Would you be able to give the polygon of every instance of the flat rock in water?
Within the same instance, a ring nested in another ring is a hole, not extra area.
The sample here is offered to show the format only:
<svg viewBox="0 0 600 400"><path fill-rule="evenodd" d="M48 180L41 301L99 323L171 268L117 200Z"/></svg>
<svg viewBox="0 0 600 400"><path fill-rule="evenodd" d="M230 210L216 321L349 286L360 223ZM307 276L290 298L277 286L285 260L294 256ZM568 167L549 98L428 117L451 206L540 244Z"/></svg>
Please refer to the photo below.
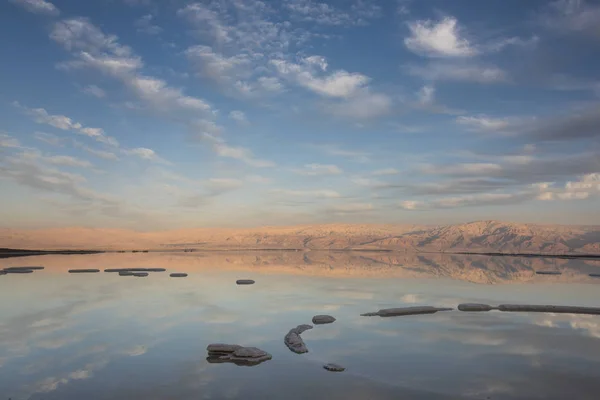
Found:
<svg viewBox="0 0 600 400"><path fill-rule="evenodd" d="M186 273L172 273L171 272L170 277L186 277L189 275Z"/></svg>
<svg viewBox="0 0 600 400"><path fill-rule="evenodd" d="M312 318L313 325L314 324L327 324L335 322L336 320L333 316L327 315L317 315Z"/></svg>
<svg viewBox="0 0 600 400"><path fill-rule="evenodd" d="M241 348L242 348L242 346L233 344L227 344L217 343L215 344L209 344L207 347L207 351L210 353L227 354L232 353L237 350Z"/></svg>
<svg viewBox="0 0 600 400"><path fill-rule="evenodd" d="M207 361L210 363L227 363L227 362L242 366L254 366L266 361L272 359L272 355L256 347L245 347L237 345L225 344L210 344L207 348L208 354Z"/></svg>
<svg viewBox="0 0 600 400"><path fill-rule="evenodd" d="M486 304L470 303L464 303L458 305L458 310L468 312L483 312L493 310L498 308Z"/></svg>
<svg viewBox="0 0 600 400"><path fill-rule="evenodd" d="M40 266L20 266L18 267L10 267L4 268L4 271L9 271L28 270L42 270L46 267Z"/></svg>
<svg viewBox="0 0 600 400"><path fill-rule="evenodd" d="M556 313L582 314L595 315L600 315L600 308L590 307L568 306L544 305L527 305L507 304L503 304L498 307L499 311L510 312L533 312Z"/></svg>
<svg viewBox="0 0 600 400"><path fill-rule="evenodd" d="M255 283L255 281L250 279L241 279L236 281L236 284L241 285L250 285Z"/></svg>
<svg viewBox="0 0 600 400"><path fill-rule="evenodd" d="M105 269L104 272L155 272L163 272L167 270L164 268L114 268L112 269Z"/></svg>
<svg viewBox="0 0 600 400"><path fill-rule="evenodd" d="M98 269L72 269L67 272L72 273L96 273L101 271Z"/></svg>
<svg viewBox="0 0 600 400"><path fill-rule="evenodd" d="M563 273L556 271L536 271L536 274L541 275L560 275Z"/></svg>
<svg viewBox="0 0 600 400"><path fill-rule="evenodd" d="M423 314L431 314L435 313L439 311L450 311L454 309L450 308L442 308L427 306L416 306L414 307L406 307L398 308L382 309L376 312L361 314L361 316L373 316L388 317L401 316Z"/></svg>
<svg viewBox="0 0 600 400"><path fill-rule="evenodd" d="M341 372L345 370L345 367L342 367L341 365L333 363L328 363L323 366L323 368L329 371L336 372Z"/></svg>
<svg viewBox="0 0 600 400"><path fill-rule="evenodd" d="M3 271L7 274L24 274L33 273L34 271L35 270L29 269L9 269L11 270L6 269Z"/></svg>
<svg viewBox="0 0 600 400"><path fill-rule="evenodd" d="M146 277L150 274L147 272L132 272L131 275L135 277Z"/></svg>
<svg viewBox="0 0 600 400"><path fill-rule="evenodd" d="M119 276L133 276L134 272L128 271L119 271Z"/></svg>
<svg viewBox="0 0 600 400"><path fill-rule="evenodd" d="M307 353L308 350L300 335L305 331L314 328L310 325L304 324L291 329L288 333L284 338L284 342L289 349L294 352L298 354Z"/></svg>

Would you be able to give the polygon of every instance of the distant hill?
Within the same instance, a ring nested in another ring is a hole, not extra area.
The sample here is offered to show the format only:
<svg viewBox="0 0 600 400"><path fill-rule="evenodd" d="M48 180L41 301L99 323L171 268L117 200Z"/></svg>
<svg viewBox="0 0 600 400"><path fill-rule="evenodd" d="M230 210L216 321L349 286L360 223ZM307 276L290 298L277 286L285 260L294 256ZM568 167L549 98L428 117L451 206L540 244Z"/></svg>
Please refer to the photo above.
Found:
<svg viewBox="0 0 600 400"><path fill-rule="evenodd" d="M539 225L493 221L481 221L470 223L440 226L331 224L284 227L266 227L250 229L214 229L206 228L151 232L142 232L120 229L64 228L29 230L4 228L0 230L0 247L25 249L72 250L169 249L237 250L262 249L331 250L381 250L423 252L485 252L547 254L600 254L600 226Z"/></svg>

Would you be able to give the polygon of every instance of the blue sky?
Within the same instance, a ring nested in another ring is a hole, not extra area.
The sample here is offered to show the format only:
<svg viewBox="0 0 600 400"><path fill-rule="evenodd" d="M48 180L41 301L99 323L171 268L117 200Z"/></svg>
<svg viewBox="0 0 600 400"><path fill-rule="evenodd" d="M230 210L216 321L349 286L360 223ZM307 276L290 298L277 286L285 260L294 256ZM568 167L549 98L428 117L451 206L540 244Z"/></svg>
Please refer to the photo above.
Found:
<svg viewBox="0 0 600 400"><path fill-rule="evenodd" d="M600 56L600 3L593 1L381 1L351 0L324 2L310 0L262 1L105 0L89 1L8 0L0 3L0 189L0 217L4 227L84 226L159 229L216 226L248 226L339 222L362 223L452 223L484 219L556 223L600 224Z"/></svg>

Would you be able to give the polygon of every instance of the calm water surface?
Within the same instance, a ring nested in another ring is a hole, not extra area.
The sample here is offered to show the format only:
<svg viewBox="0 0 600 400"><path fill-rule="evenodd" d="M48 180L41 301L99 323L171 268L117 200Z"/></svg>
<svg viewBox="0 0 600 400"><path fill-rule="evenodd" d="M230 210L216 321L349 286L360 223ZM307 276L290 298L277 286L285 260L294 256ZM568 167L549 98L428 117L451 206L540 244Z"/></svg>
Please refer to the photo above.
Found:
<svg viewBox="0 0 600 400"><path fill-rule="evenodd" d="M453 312L392 318L360 317L362 313L395 306L426 305L455 307L462 302L550 304L600 306L600 280L586 274L600 271L600 262L586 261L455 256L330 253L272 253L105 254L76 256L47 256L0 259L0 267L42 265L47 269L30 274L0 276L0 399L148 399L473 399L598 399L600 395L600 316ZM242 367L231 364L208 364L206 346L214 341L262 348L274 355L272 360L254 367ZM289 328L309 322L315 314L330 314L338 318L334 324L316 326L302 335L310 353L292 354L282 342ZM125 268L129 267L163 267L169 271L142 278L123 277L110 273L68 275L68 268ZM335 361L348 369L341 373L326 372L321 365ZM236 286L235 279L255 278L255 286ZM537 269L563 272L560 276L535 275ZM188 272L188 278L169 278L168 272Z"/></svg>

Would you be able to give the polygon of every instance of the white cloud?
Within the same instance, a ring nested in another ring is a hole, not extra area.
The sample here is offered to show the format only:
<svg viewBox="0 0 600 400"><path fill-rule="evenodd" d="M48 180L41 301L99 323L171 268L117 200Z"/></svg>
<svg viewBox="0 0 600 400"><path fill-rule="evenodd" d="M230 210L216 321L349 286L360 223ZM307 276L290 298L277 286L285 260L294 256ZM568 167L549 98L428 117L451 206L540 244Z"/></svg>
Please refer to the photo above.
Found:
<svg viewBox="0 0 600 400"><path fill-rule="evenodd" d="M60 155L58 156L51 156L44 158L51 164L62 166L76 167L89 168L93 166L89 161L76 158L71 156Z"/></svg>
<svg viewBox="0 0 600 400"><path fill-rule="evenodd" d="M360 177L354 177L353 179L352 177L352 182L357 185L367 187L374 189L379 188L383 188L390 187L390 184L376 179Z"/></svg>
<svg viewBox="0 0 600 400"><path fill-rule="evenodd" d="M336 156L342 157L354 160L361 163L365 163L369 161L370 153L362 151L351 150L347 150L334 145L320 145L316 147L327 155Z"/></svg>
<svg viewBox="0 0 600 400"><path fill-rule="evenodd" d="M309 197L327 199L340 198L341 196L338 192L331 190L327 189L319 190L298 190L276 189L272 189L271 193L284 195L294 197Z"/></svg>
<svg viewBox="0 0 600 400"><path fill-rule="evenodd" d="M404 39L404 43L408 49L418 54L434 57L466 57L475 55L479 52L466 38L462 37L458 22L454 17L446 17L439 21L421 20L412 22L408 24L410 32L410 36Z"/></svg>
<svg viewBox="0 0 600 400"><path fill-rule="evenodd" d="M125 86L141 100L160 111L174 110L209 112L213 110L206 101L200 98L185 95L181 89L169 86L164 80L149 76L142 75L140 71L143 66L141 58L135 55L129 47L121 45L115 35L105 35L101 30L84 18L73 18L56 23L50 36L54 40L73 53L74 59L61 65L68 69L85 67L95 69L122 82Z"/></svg>
<svg viewBox="0 0 600 400"><path fill-rule="evenodd" d="M399 174L399 171L397 169L393 168L385 168L387 169L382 169L373 171L371 174L376 176L389 175L394 175Z"/></svg>
<svg viewBox="0 0 600 400"><path fill-rule="evenodd" d="M362 0L353 2L349 9L339 9L332 5L312 0L289 0L284 3L286 8L288 9L293 19L325 25L343 26L366 25L373 19L379 18L382 14L381 6Z"/></svg>
<svg viewBox="0 0 600 400"><path fill-rule="evenodd" d="M431 85L425 85L417 92L417 96L419 104L424 105L432 105L435 101L435 89L436 88Z"/></svg>
<svg viewBox="0 0 600 400"><path fill-rule="evenodd" d="M466 126L474 130L483 131L501 131L507 129L515 123L508 118L495 118L483 115L476 116L460 116L455 119L458 124Z"/></svg>
<svg viewBox="0 0 600 400"><path fill-rule="evenodd" d="M215 152L220 156L223 157L236 159L250 166L259 168L263 168L272 167L276 165L272 162L267 160L263 160L255 158L253 154L249 149L242 147L234 147L227 144L223 142L216 142L214 145Z"/></svg>
<svg viewBox="0 0 600 400"><path fill-rule="evenodd" d="M123 149L123 153L127 155L131 155L136 156L143 159L151 161L165 164L169 164L169 162L158 156L154 150L147 148L141 147L130 149Z"/></svg>
<svg viewBox="0 0 600 400"><path fill-rule="evenodd" d="M226 57L221 54L215 53L211 47L203 45L197 45L189 48L185 51L186 56L197 66L200 74L213 80L219 82L237 80L241 77L248 77L249 73L248 70L251 65L251 60L246 54L240 54L230 57Z"/></svg>
<svg viewBox="0 0 600 400"><path fill-rule="evenodd" d="M323 164L313 163L311 164L306 164L303 169L295 169L294 172L300 175L310 176L333 175L338 175L343 172L338 166L329 164Z"/></svg>
<svg viewBox="0 0 600 400"><path fill-rule="evenodd" d="M229 190L241 187L243 184L243 182L237 179L227 178L210 178L207 183L210 188L214 190Z"/></svg>
<svg viewBox="0 0 600 400"><path fill-rule="evenodd" d="M355 94L369 83L370 79L366 76L359 73L352 73L342 70L335 71L326 76L318 76L318 71L326 71L327 64L324 58L317 56L312 56L300 59L299 63L293 63L279 59L270 61L281 76L317 94L327 97L342 98L346 98Z"/></svg>
<svg viewBox="0 0 600 400"><path fill-rule="evenodd" d="M341 204L332 206L332 211L343 214L348 213L357 213L370 211L374 210L373 204L369 203L348 203L346 204Z"/></svg>
<svg viewBox="0 0 600 400"><path fill-rule="evenodd" d="M422 66L417 66L413 65L406 67L407 73L413 76L417 76L428 80L471 82L487 84L506 82L510 79L508 75L504 70L494 66L486 66L475 64L431 62Z"/></svg>
<svg viewBox="0 0 600 400"><path fill-rule="evenodd" d="M135 21L134 25L139 33L144 33L150 35L157 35L161 33L163 29L153 23L154 16L152 14L148 14L141 17Z"/></svg>
<svg viewBox="0 0 600 400"><path fill-rule="evenodd" d="M600 6L595 2L590 2L583 0L557 0L550 3L549 6L541 16L540 20L547 28L557 31L582 33L600 39Z"/></svg>
<svg viewBox="0 0 600 400"><path fill-rule="evenodd" d="M34 136L36 139L51 145L56 146L61 146L64 139L57 136L56 135L43 132L35 131Z"/></svg>
<svg viewBox="0 0 600 400"><path fill-rule="evenodd" d="M262 184L269 184L273 181L269 178L258 175L250 175L246 177L246 180L251 183Z"/></svg>
<svg viewBox="0 0 600 400"><path fill-rule="evenodd" d="M423 203L418 201L402 201L404 202L400 203L400 207L407 210L415 210L421 208Z"/></svg>
<svg viewBox="0 0 600 400"><path fill-rule="evenodd" d="M117 155L111 152L97 149L94 149L87 146L83 146L82 148L89 153L103 159L110 160L118 160L118 159Z"/></svg>
<svg viewBox="0 0 600 400"><path fill-rule="evenodd" d="M388 95L380 93L373 93L368 90L363 90L353 97L343 100L323 105L324 111L336 116L351 119L368 119L382 116L390 113L392 109L392 100Z"/></svg>
<svg viewBox="0 0 600 400"><path fill-rule="evenodd" d="M10 0L11 2L19 5L23 7L27 10L33 13L44 14L54 16L61 14L59 10L54 4L45 0Z"/></svg>
<svg viewBox="0 0 600 400"><path fill-rule="evenodd" d="M88 85L82 89L83 92L90 95L98 98L102 98L106 97L106 92L101 88L95 85Z"/></svg>
<svg viewBox="0 0 600 400"><path fill-rule="evenodd" d="M102 128L85 127L80 123L74 121L69 117L62 115L55 115L49 114L44 108L28 108L19 104L17 101L12 104L21 109L27 114L33 117L34 121L40 124L46 124L62 130L68 130L94 139L99 142L110 145L115 147L119 146L118 141L114 138L106 135Z"/></svg>
<svg viewBox="0 0 600 400"><path fill-rule="evenodd" d="M486 175L501 171L502 171L502 165L494 163L458 163L460 164L438 166L430 165L422 168L422 172L429 174L454 175Z"/></svg>
<svg viewBox="0 0 600 400"><path fill-rule="evenodd" d="M20 147L20 143L17 139L10 136L6 134L0 133L0 147L7 148L16 148Z"/></svg>
<svg viewBox="0 0 600 400"><path fill-rule="evenodd" d="M247 117L246 116L244 112L238 110L234 110L229 113L229 118L243 125L248 123Z"/></svg>

